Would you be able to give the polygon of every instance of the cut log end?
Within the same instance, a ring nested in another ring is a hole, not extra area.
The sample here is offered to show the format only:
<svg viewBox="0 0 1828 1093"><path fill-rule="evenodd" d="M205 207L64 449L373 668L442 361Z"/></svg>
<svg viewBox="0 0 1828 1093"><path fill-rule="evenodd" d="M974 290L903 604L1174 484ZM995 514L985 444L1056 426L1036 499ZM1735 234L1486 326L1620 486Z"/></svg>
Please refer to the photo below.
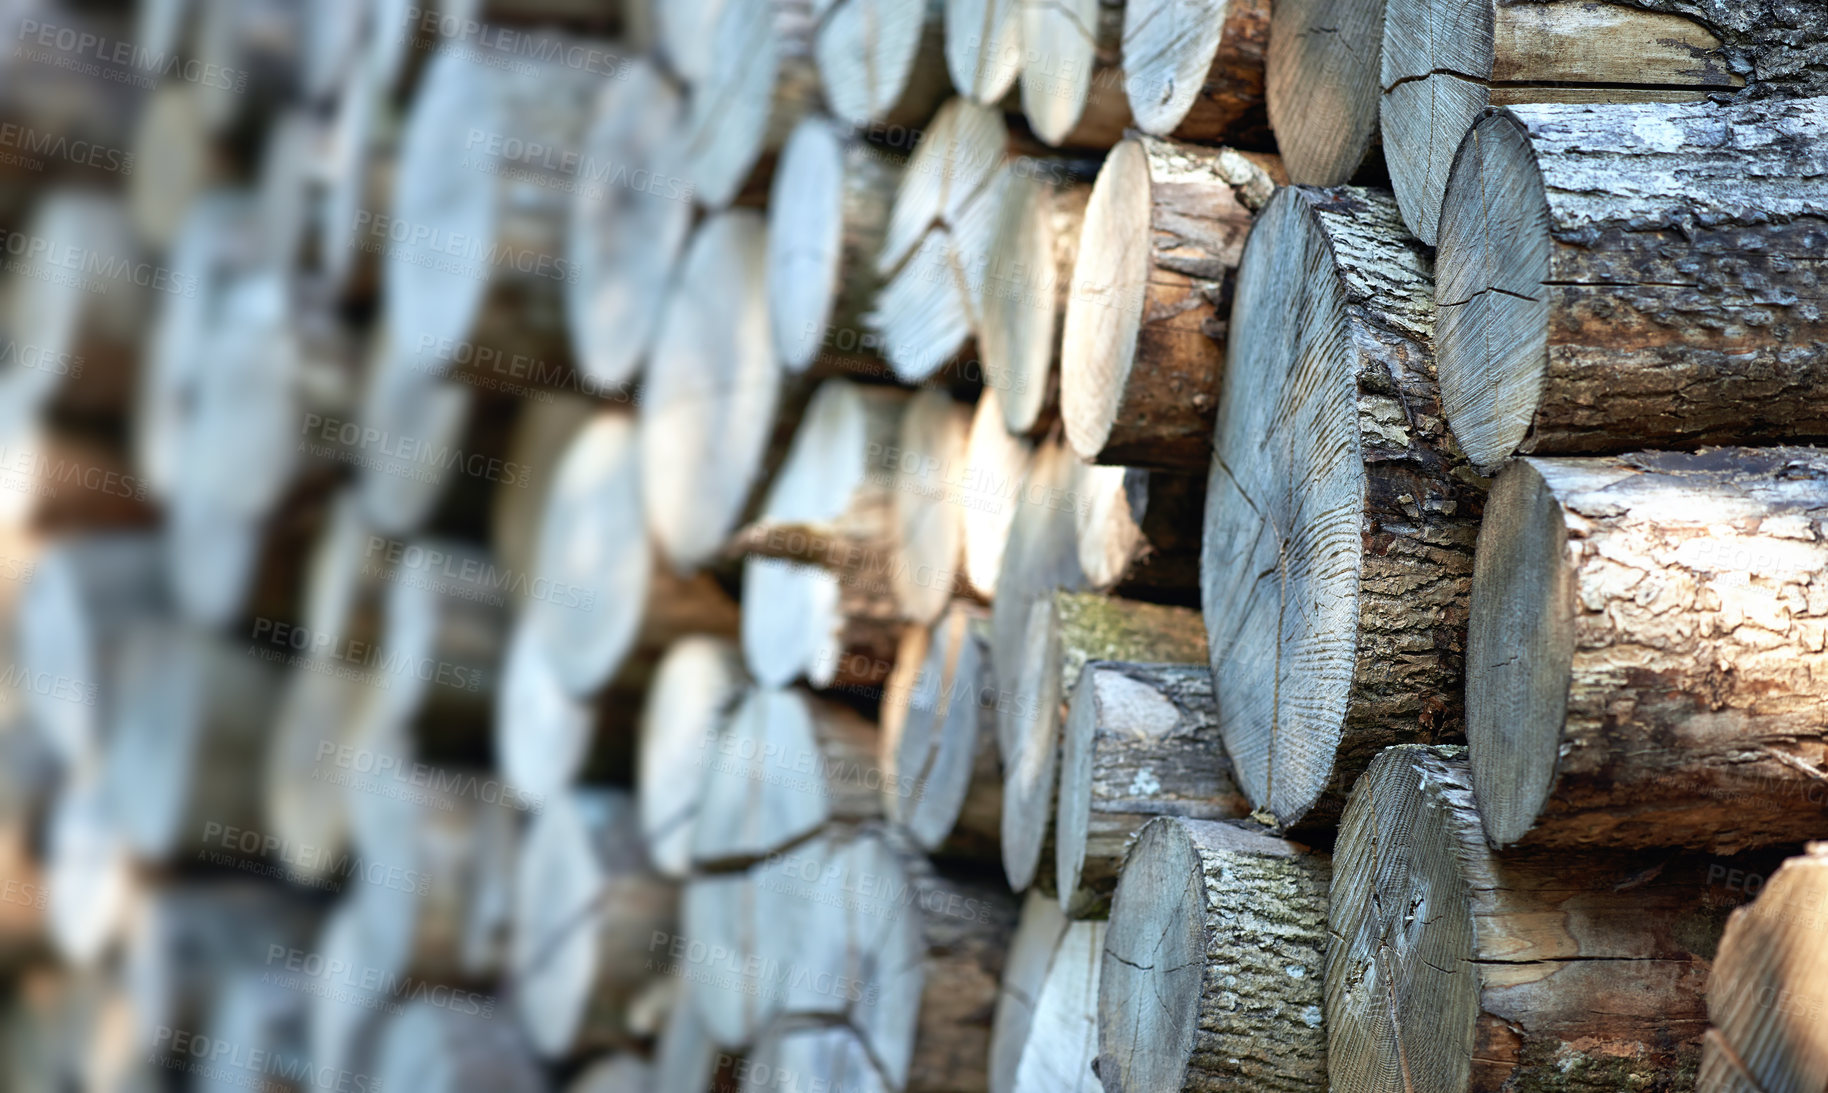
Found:
<svg viewBox="0 0 1828 1093"><path fill-rule="evenodd" d="M1567 561L1568 533L1559 504L1540 473L1527 462L1517 462L1497 480L1490 496L1476 556L1468 640L1468 738L1472 748L1472 772L1487 835L1499 848L1518 842L1534 823L1551 790L1560 749L1574 650L1574 575Z"/></svg>
<svg viewBox="0 0 1828 1093"><path fill-rule="evenodd" d="M1437 285L1439 368L1443 406L1464 451L1487 474L1524 445L1534 419L1548 367L1548 280L1551 243L1542 175L1522 124L1506 112L1480 120L1462 142L1440 215L1441 246Z"/></svg>
<svg viewBox="0 0 1828 1093"><path fill-rule="evenodd" d="M1709 1032L1705 1040L1697 1089L1703 1093L1756 1093L1760 1090L1811 1090L1828 1086L1828 947L1820 944L1824 907L1828 907L1828 843L1815 843L1804 856L1789 859L1762 889L1755 903L1736 912L1729 923L1714 962L1708 988Z"/></svg>
<svg viewBox="0 0 1828 1093"><path fill-rule="evenodd" d="M1279 151L1292 183L1331 186L1348 183L1364 163L1377 139L1379 98L1379 51L1365 48L1365 43L1381 39L1385 0L1281 0L1273 6L1266 70L1266 106Z"/></svg>
<svg viewBox="0 0 1828 1093"><path fill-rule="evenodd" d="M1359 451L1355 349L1343 339L1346 300L1330 248L1306 203L1287 191L1261 215L1243 258L1233 313L1235 323L1206 502L1201 587L1222 730L1245 791L1284 825L1308 813L1332 777L1335 749L1341 737L1354 671L1365 469L1358 454L1338 459L1334 453Z"/></svg>
<svg viewBox="0 0 1828 1093"><path fill-rule="evenodd" d="M772 185L769 228L768 281L771 322L777 349L785 365L798 372L818 357L831 316L834 295L840 290L839 280L843 223L844 151L841 138L832 123L822 118L806 118L794 129L782 151Z"/></svg>
<svg viewBox="0 0 1828 1093"><path fill-rule="evenodd" d="M1457 787L1427 776L1452 763L1418 747L1390 751L1364 775L1342 820L1334 855L1336 880L1329 924L1337 939L1326 964L1326 1008L1333 1088L1352 1091L1391 1090L1399 1073L1417 1089L1467 1090L1481 989L1477 976L1468 972L1474 957L1473 917L1457 856L1457 834L1440 799Z"/></svg>
<svg viewBox="0 0 1828 1093"><path fill-rule="evenodd" d="M1081 458L1094 458L1103 450L1134 364L1150 271L1151 183L1147 159L1140 142L1126 141L1114 148L1099 174L1088 203L1066 317L1061 362L1061 409L1068 439Z"/></svg>
<svg viewBox="0 0 1828 1093"><path fill-rule="evenodd" d="M1144 827L1127 858L1113 901L1103 957L1099 996L1100 1078L1109 1092L1238 1088L1318 1093L1326 1089L1326 1042L1321 1020L1321 975L1326 947L1327 861L1306 849L1240 825L1162 818Z"/></svg>

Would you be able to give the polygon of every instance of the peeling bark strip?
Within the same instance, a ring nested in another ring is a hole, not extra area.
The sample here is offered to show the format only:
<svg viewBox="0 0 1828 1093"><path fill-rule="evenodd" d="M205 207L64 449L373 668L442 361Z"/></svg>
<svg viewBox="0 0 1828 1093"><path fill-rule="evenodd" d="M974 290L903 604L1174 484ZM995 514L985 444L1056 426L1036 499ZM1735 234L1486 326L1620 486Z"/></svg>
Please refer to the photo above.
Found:
<svg viewBox="0 0 1828 1093"><path fill-rule="evenodd" d="M1150 134L1206 143L1224 142L1235 146L1275 148L1264 112L1264 69L1270 36L1271 14L1269 0L1127 0L1124 6L1122 57L1126 95L1138 128Z"/></svg>
<svg viewBox="0 0 1828 1093"><path fill-rule="evenodd" d="M1246 825L1162 817L1146 825L1126 860L1112 903L1099 984L1099 1076L1107 1093L1200 1092L1249 1089L1255 1093L1323 1093L1327 1088L1327 1042L1322 1019L1322 974L1327 946L1328 857Z"/></svg>
<svg viewBox="0 0 1828 1093"><path fill-rule="evenodd" d="M1337 1093L1618 1093L1622 1090L1692 1090L1706 1024L1703 989L1727 912L1740 894L1720 883L1728 864L1699 856L1656 858L1608 851L1494 854L1485 843L1462 750L1404 746L1383 752L1355 787L1334 848L1324 995L1330 1079Z"/></svg>
<svg viewBox="0 0 1828 1093"><path fill-rule="evenodd" d="M1205 664L1157 664L1098 660L1086 663L1074 688L1065 725L1055 837L1057 890L1064 908L1084 889L1099 894L1110 891L1132 839L1154 816L1178 816L1207 820L1244 817L1252 810L1248 799L1236 788L1218 731L1210 671Z"/></svg>
<svg viewBox="0 0 1828 1093"><path fill-rule="evenodd" d="M1266 104L1277 147L1292 183L1331 186L1348 183L1371 158L1378 139L1381 47L1386 0L1278 0L1273 6L1266 65Z"/></svg>
<svg viewBox="0 0 1828 1093"><path fill-rule="evenodd" d="M1241 788L1280 825L1324 824L1337 815L1353 780L1379 749L1399 742L1451 740L1461 732L1465 607L1484 486L1455 449L1440 415L1434 375L1430 261L1423 247L1404 233L1390 197L1369 190L1288 188L1269 201L1244 253L1232 315L1234 334L1215 435L1203 538L1202 595L1222 733Z"/></svg>
<svg viewBox="0 0 1828 1093"><path fill-rule="evenodd" d="M1828 436L1828 198L1828 99L1716 104L1515 107L1484 118L1469 132L1456 159L1443 212L1437 290L1441 383L1446 414L1467 454L1488 473L1512 453L1576 454L1756 441L1810 440Z"/></svg>
<svg viewBox="0 0 1828 1093"><path fill-rule="evenodd" d="M1496 846L1688 846L1725 852L1828 834L1828 795L1810 792L1828 783L1828 452L1777 448L1640 454L1610 459L1524 459L1499 478L1480 537L1471 601L1467 699L1473 773L1488 835Z"/></svg>
<svg viewBox="0 0 1828 1093"><path fill-rule="evenodd" d="M1061 411L1068 440L1082 458L1097 462L1191 470L1205 467L1224 351L1224 330L1215 310L1227 294L1255 211L1263 206L1278 181L1280 166L1272 157L1251 158L1230 149L1210 149L1149 137L1135 137L1116 146L1099 172L1086 214L1067 307L1061 361Z"/></svg>
<svg viewBox="0 0 1828 1093"><path fill-rule="evenodd" d="M1760 891L1756 902L1735 912L1728 924L1708 985L1708 1011L1712 1027L1707 1034L1697 1089L1704 1093L1762 1093L1777 1090L1815 1090L1828 1088L1828 947L1820 940L1828 926L1828 843L1815 843L1804 855L1789 859Z"/></svg>
<svg viewBox="0 0 1828 1093"><path fill-rule="evenodd" d="M1393 187L1411 231L1433 245L1449 174L1460 139L1486 106L1522 103L1639 103L1696 100L1737 89L1751 79L1784 82L1805 93L1828 86L1828 9L1784 0L1395 0L1388 0L1381 47L1382 138ZM1806 45L1812 60L1800 64L1790 55Z"/></svg>

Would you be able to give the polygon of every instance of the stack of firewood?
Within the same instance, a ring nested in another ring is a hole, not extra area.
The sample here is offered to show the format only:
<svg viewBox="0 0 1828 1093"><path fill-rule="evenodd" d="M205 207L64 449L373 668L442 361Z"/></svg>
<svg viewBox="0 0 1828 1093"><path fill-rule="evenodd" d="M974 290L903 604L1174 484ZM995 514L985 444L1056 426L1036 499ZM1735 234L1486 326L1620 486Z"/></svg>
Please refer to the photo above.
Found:
<svg viewBox="0 0 1828 1093"><path fill-rule="evenodd" d="M1809 3L1657 0L474 0L429 4L142 0L133 12L42 0L19 6L0 101L0 246L0 660L0 967L6 1088L961 1092L1828 1090L1828 447L1828 326L1828 13Z"/></svg>

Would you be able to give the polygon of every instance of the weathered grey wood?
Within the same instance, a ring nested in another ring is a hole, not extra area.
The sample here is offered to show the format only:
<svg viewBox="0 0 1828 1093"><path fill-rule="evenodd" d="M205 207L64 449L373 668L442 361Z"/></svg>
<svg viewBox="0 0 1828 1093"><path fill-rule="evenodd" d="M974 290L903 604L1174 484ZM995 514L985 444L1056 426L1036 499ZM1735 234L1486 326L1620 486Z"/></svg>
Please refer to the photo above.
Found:
<svg viewBox="0 0 1828 1093"><path fill-rule="evenodd" d="M1178 816L1207 820L1248 816L1252 806L1233 781L1220 736L1210 670L1205 664L1170 664L1093 660L1080 671L1064 724L1055 836L1057 891L1063 907L1072 907L1082 888L1104 894L1118 879L1119 869L1134 837L1154 816Z"/></svg>
<svg viewBox="0 0 1828 1093"><path fill-rule="evenodd" d="M1322 1013L1330 862L1326 855L1268 835L1258 826L1160 817L1143 828L1125 862L1112 902L1099 983L1099 1076L1106 1092L1260 1090L1266 1093L1324 1093L1327 1089L1327 1042Z"/></svg>
<svg viewBox="0 0 1828 1093"><path fill-rule="evenodd" d="M1125 0L1121 63L1127 100L1138 129L1155 135L1205 143L1225 143L1248 148L1273 147L1264 111L1266 54L1271 44L1271 4L1264 0L1201 0L1191 4L1175 0Z"/></svg>
<svg viewBox="0 0 1828 1093"><path fill-rule="evenodd" d="M1442 407L1467 454L1488 473L1512 453L1591 454L1740 442L1819 439L1828 435L1828 329L1819 262L1828 222L1819 194L1828 182L1828 152L1815 137L1828 123L1828 99L1740 103L1518 106L1483 117L1460 145L1442 214L1437 292Z"/></svg>
<svg viewBox="0 0 1828 1093"><path fill-rule="evenodd" d="M1817 449L1774 448L1643 454L1607 459L1524 458L1501 474L1480 539L1472 590L1467 679L1468 730L1475 784L1488 836L1496 846L1690 846L1720 853L1828 834L1828 802L1806 797L1828 779L1828 700L1821 635L1828 608L1809 592L1828 567L1828 455Z"/></svg>
<svg viewBox="0 0 1828 1093"><path fill-rule="evenodd" d="M1098 1093L1102 1085L1092 1066L1098 1050L1098 993L1106 923L1098 919L1068 922L1052 956L1034 1004L1033 1016L1014 1076L1012 1093Z"/></svg>
<svg viewBox="0 0 1828 1093"><path fill-rule="evenodd" d="M1280 169L1272 157L1254 160L1238 152L1139 136L1117 145L1101 168L1086 211L1064 326L1060 400L1066 435L1076 454L1088 461L1192 470L1206 467L1224 357L1224 316L1215 313L1242 253L1253 215L1269 198Z"/></svg>
<svg viewBox="0 0 1828 1093"><path fill-rule="evenodd" d="M769 310L776 350L788 371L804 371L825 356L829 332L854 338L882 282L875 265L905 160L843 133L832 119L812 115L801 121L784 145L772 184L769 205Z"/></svg>
<svg viewBox="0 0 1828 1093"><path fill-rule="evenodd" d="M1381 46L1386 0L1282 0L1273 5L1266 61L1266 100L1268 119L1275 132L1276 146L1292 183L1333 187L1349 182L1373 156L1378 144Z"/></svg>
<svg viewBox="0 0 1828 1093"><path fill-rule="evenodd" d="M1440 417L1432 350L1431 270L1428 252L1404 232L1389 196L1363 189L1312 190L1292 186L1270 200L1246 248L1233 307L1232 341L1207 491L1201 584L1221 726L1242 789L1279 825L1330 823L1358 773L1379 749L1398 742L1455 739L1461 732L1465 600L1484 485L1459 456Z"/></svg>
<svg viewBox="0 0 1828 1093"><path fill-rule="evenodd" d="M1494 854L1486 845L1460 750L1404 746L1384 751L1356 786L1333 852L1325 999L1330 1087L1343 1092L1418 1090L1613 1093L1624 1088L1690 1089L1707 1027L1703 991L1727 908L1745 897L1720 883L1745 862L1698 856L1655 856L1598 850L1583 854L1573 869L1565 852Z"/></svg>
<svg viewBox="0 0 1828 1093"><path fill-rule="evenodd" d="M1062 354L1062 324L1072 298L1075 264L1091 188L1075 181L1055 162L1040 161L1031 171L1018 171L1003 199L988 259L990 265L977 333L986 393L994 392L1010 433L1028 435L1051 420L1046 412L1059 398L1055 364Z"/></svg>
<svg viewBox="0 0 1828 1093"><path fill-rule="evenodd" d="M1617 103L1697 100L1732 91L1752 79L1808 94L1828 86L1828 12L1762 0L1741 4L1665 0L1539 3L1494 0L1388 0L1381 57L1382 139L1393 186L1410 230L1433 245L1451 164L1463 133L1486 106L1525 103Z"/></svg>
<svg viewBox="0 0 1828 1093"><path fill-rule="evenodd" d="M1828 843L1815 843L1804 855L1787 860L1767 881L1757 876L1757 901L1734 912L1714 960L1708 983L1708 1028L1696 1088L1703 1093L1758 1093L1762 1090L1807 1090L1828 1087L1828 992L1828 947L1819 943L1828 904ZM1746 877L1745 888L1753 890L1754 878Z"/></svg>

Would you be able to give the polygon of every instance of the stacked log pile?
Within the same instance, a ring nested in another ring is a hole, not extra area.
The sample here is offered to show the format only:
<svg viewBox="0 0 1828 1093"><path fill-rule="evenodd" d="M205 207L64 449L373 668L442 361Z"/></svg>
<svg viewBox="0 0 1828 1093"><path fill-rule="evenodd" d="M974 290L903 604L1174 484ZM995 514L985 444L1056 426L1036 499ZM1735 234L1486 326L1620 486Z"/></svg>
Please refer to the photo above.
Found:
<svg viewBox="0 0 1828 1093"><path fill-rule="evenodd" d="M942 1093L1828 1092L1828 446L1828 22L1814 5L1633 0L498 0L412 5L141 0L135 11L39 0L7 16L17 44L0 84L0 390L0 1088Z"/></svg>

